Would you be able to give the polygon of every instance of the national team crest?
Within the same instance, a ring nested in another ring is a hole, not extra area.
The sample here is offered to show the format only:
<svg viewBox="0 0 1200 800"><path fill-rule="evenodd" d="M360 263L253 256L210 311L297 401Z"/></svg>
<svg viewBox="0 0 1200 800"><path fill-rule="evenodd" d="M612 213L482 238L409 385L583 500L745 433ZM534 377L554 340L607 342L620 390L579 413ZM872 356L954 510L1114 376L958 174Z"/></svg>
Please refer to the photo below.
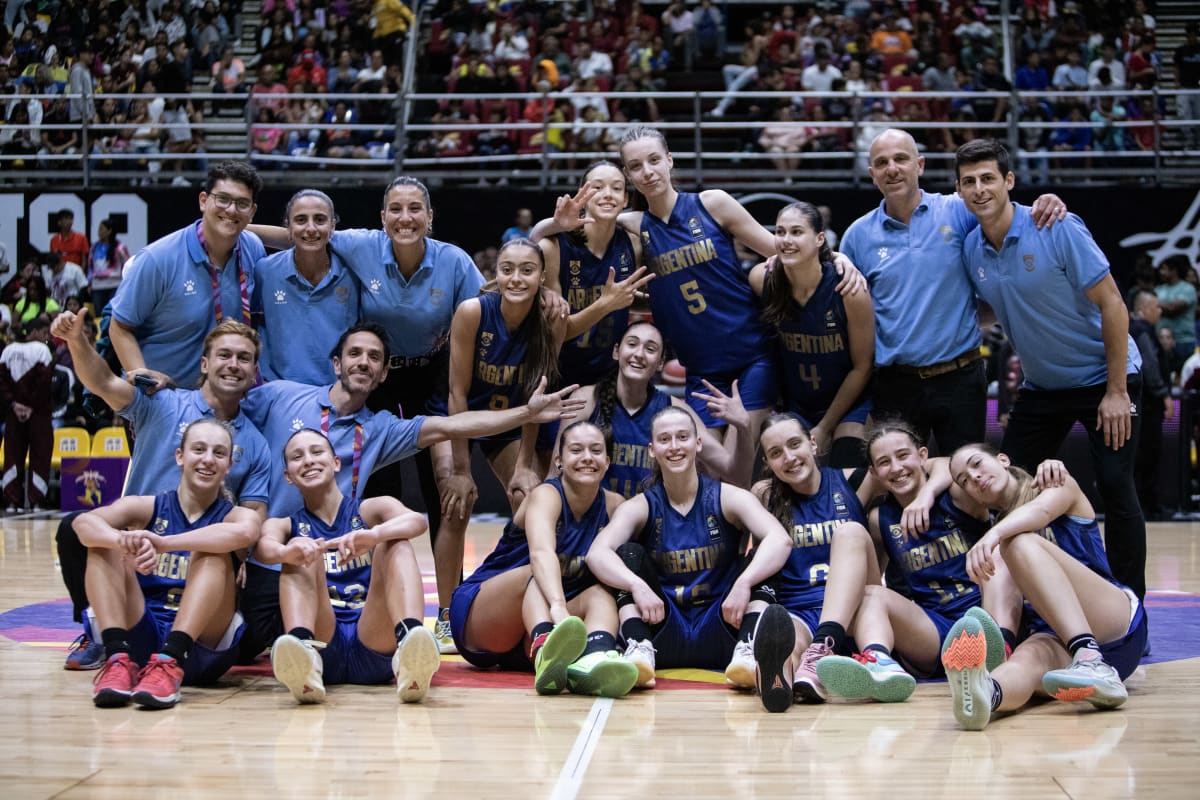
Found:
<svg viewBox="0 0 1200 800"><path fill-rule="evenodd" d="M902 529L900 525L896 524L897 525L889 525L889 534L894 541L902 543L905 537Z"/></svg>
<svg viewBox="0 0 1200 800"><path fill-rule="evenodd" d="M986 272L984 268L980 266L977 271L978 280L982 282L986 280Z"/></svg>
<svg viewBox="0 0 1200 800"><path fill-rule="evenodd" d="M440 305L442 301L444 293L442 289L438 288L431 288L429 291L429 300L432 305Z"/></svg>
<svg viewBox="0 0 1200 800"><path fill-rule="evenodd" d="M232 451L232 463L240 463L244 455L244 450L240 445L234 444Z"/></svg>
<svg viewBox="0 0 1200 800"><path fill-rule="evenodd" d="M301 522L297 527L297 532L300 537L311 538L311 524L306 522Z"/></svg>
<svg viewBox="0 0 1200 800"><path fill-rule="evenodd" d="M161 535L166 535L168 524L168 520L161 517L155 519L152 529L154 533Z"/></svg>
<svg viewBox="0 0 1200 800"><path fill-rule="evenodd" d="M572 275L579 275L581 272L581 260L569 260L569 270Z"/></svg>
<svg viewBox="0 0 1200 800"><path fill-rule="evenodd" d="M485 348L489 347L493 340L494 336L493 332L485 331L480 334L481 347Z"/></svg>
<svg viewBox="0 0 1200 800"><path fill-rule="evenodd" d="M1023 259L1024 267L1027 272L1032 272L1035 267L1035 254L1024 254Z"/></svg>
<svg viewBox="0 0 1200 800"><path fill-rule="evenodd" d="M953 228L948 225L940 226L939 232L943 241L948 243L953 241Z"/></svg>

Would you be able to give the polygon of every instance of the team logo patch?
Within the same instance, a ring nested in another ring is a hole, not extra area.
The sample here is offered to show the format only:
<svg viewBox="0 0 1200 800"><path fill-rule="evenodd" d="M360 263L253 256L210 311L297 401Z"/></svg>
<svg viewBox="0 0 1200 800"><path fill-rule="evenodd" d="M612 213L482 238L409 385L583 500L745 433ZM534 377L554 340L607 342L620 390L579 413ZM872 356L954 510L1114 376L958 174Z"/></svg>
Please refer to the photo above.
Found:
<svg viewBox="0 0 1200 800"><path fill-rule="evenodd" d="M953 227L946 225L940 227L939 231L943 241L948 243L953 241Z"/></svg>
<svg viewBox="0 0 1200 800"><path fill-rule="evenodd" d="M579 275L581 272L581 260L569 260L569 270L572 275Z"/></svg>
<svg viewBox="0 0 1200 800"><path fill-rule="evenodd" d="M350 522L350 530L362 530L366 528L360 516L356 514L352 518Z"/></svg>
<svg viewBox="0 0 1200 800"><path fill-rule="evenodd" d="M900 525L896 524L892 525L889 525L889 534L894 541L898 543L903 542L905 537Z"/></svg>
<svg viewBox="0 0 1200 800"><path fill-rule="evenodd" d="M718 542L722 538L720 528L716 517L713 513L706 516L705 521L710 541Z"/></svg>
<svg viewBox="0 0 1200 800"><path fill-rule="evenodd" d="M980 266L977 271L978 280L982 282L986 280L986 272L984 268Z"/></svg>
<svg viewBox="0 0 1200 800"><path fill-rule="evenodd" d="M699 220L697 217L690 217L687 222L691 235L698 240L704 238L704 232Z"/></svg>
<svg viewBox="0 0 1200 800"><path fill-rule="evenodd" d="M838 326L835 315L832 309L825 311L824 322L826 330L835 330Z"/></svg>
<svg viewBox="0 0 1200 800"><path fill-rule="evenodd" d="M442 289L438 288L431 288L429 292L429 300L432 305L439 305L442 301L444 293Z"/></svg>
<svg viewBox="0 0 1200 800"><path fill-rule="evenodd" d="M293 432L301 430L305 427L303 420L298 418L294 418L291 423L291 429Z"/></svg>
<svg viewBox="0 0 1200 800"><path fill-rule="evenodd" d="M156 518L152 527L153 532L160 535L164 535L166 533L168 525L168 520L161 517Z"/></svg>
<svg viewBox="0 0 1200 800"><path fill-rule="evenodd" d="M286 304L286 292L283 290L277 290L274 294L276 304Z"/></svg>
<svg viewBox="0 0 1200 800"><path fill-rule="evenodd" d="M629 267L631 263L631 259L629 253L625 252L621 252L619 260L619 265L622 267Z"/></svg>
<svg viewBox="0 0 1200 800"><path fill-rule="evenodd" d="M240 463L243 457L244 453L244 449L239 445L235 444L232 449L232 459L233 463Z"/></svg>
<svg viewBox="0 0 1200 800"><path fill-rule="evenodd" d="M382 285L381 281L377 279L372 279L368 285L370 291L377 294L381 291Z"/></svg>
<svg viewBox="0 0 1200 800"><path fill-rule="evenodd" d="M189 279L184 281L183 287L185 296L191 296L196 294L195 285L194 281Z"/></svg>
<svg viewBox="0 0 1200 800"><path fill-rule="evenodd" d="M1032 272L1035 267L1035 254L1024 254L1023 259L1024 267L1027 272Z"/></svg>
<svg viewBox="0 0 1200 800"><path fill-rule="evenodd" d="M880 263L884 261L889 257L888 248L885 246L878 248L877 253Z"/></svg>
<svg viewBox="0 0 1200 800"><path fill-rule="evenodd" d="M301 522L297 527L298 535L302 537L311 538L311 524L306 522Z"/></svg>
<svg viewBox="0 0 1200 800"><path fill-rule="evenodd" d="M181 439L187 427L188 423L186 422L182 422L178 425L177 432Z"/></svg>

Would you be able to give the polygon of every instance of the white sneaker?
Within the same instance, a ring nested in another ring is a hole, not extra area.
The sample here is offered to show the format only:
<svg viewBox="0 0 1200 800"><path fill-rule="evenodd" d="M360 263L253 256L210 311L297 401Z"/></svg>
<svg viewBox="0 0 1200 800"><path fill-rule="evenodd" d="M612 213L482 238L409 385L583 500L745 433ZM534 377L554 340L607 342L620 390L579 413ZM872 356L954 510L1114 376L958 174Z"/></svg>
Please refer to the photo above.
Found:
<svg viewBox="0 0 1200 800"><path fill-rule="evenodd" d="M433 634L436 640L440 654L459 654L453 638L448 608L442 608L439 611Z"/></svg>
<svg viewBox="0 0 1200 800"><path fill-rule="evenodd" d="M1046 693L1055 699L1066 702L1085 700L1098 708L1109 709L1119 706L1128 699L1128 693L1116 670L1104 660L1097 651L1083 648L1076 653L1071 665L1066 668L1047 672L1043 677L1043 687Z"/></svg>
<svg viewBox="0 0 1200 800"><path fill-rule="evenodd" d="M289 689L297 701L304 704L320 703L325 701L326 692L323 682L323 659L317 651L326 645L312 640L302 640L290 634L285 634L276 639L271 650L271 662L275 678Z"/></svg>
<svg viewBox="0 0 1200 800"><path fill-rule="evenodd" d="M423 626L409 629L406 636L398 646L392 658L392 668L396 679L398 696L402 702L410 703L419 702L426 696L433 676L440 666L441 658L437 642L433 633Z"/></svg>
<svg viewBox="0 0 1200 800"><path fill-rule="evenodd" d="M731 660L725 670L726 684L739 689L753 689L755 685L755 674L757 665L754 657L752 643L744 641L738 641L735 645Z"/></svg>
<svg viewBox="0 0 1200 800"><path fill-rule="evenodd" d="M655 650L650 640L633 640L628 642L624 657L635 665L638 671L638 678L635 686L642 688L652 688L655 684Z"/></svg>

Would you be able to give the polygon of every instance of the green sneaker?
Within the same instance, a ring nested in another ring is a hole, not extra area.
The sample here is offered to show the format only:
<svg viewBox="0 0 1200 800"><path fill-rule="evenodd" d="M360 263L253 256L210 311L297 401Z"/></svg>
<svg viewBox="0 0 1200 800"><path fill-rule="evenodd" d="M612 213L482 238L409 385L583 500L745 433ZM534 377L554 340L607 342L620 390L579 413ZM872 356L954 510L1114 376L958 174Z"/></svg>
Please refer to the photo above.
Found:
<svg viewBox="0 0 1200 800"><path fill-rule="evenodd" d="M537 652L535 659L535 689L538 694L549 695L558 694L568 688L568 666L578 659L586 647L587 633L586 626L579 617L570 616L555 626Z"/></svg>
<svg viewBox="0 0 1200 800"><path fill-rule="evenodd" d="M567 668L569 690L573 693L612 698L622 697L630 691L638 680L638 667L613 650L605 652L598 651L584 655Z"/></svg>
<svg viewBox="0 0 1200 800"><path fill-rule="evenodd" d="M986 666L989 672L993 671L1005 661L1007 656L1006 647L1000 627L988 612L980 607L976 606L967 610L964 615L974 618L980 625L985 636L987 645Z"/></svg>
<svg viewBox="0 0 1200 800"><path fill-rule="evenodd" d="M952 695L952 708L955 718L964 730L982 730L989 724L991 711L992 683L987 665L991 650L986 639L986 631L972 611L980 610L973 607L950 629L943 643L940 656Z"/></svg>
<svg viewBox="0 0 1200 800"><path fill-rule="evenodd" d="M903 702L915 691L916 681L891 657L874 650L869 650L853 657L829 656L820 660L817 665L817 673L828 693L847 699L871 699L883 702Z"/></svg>

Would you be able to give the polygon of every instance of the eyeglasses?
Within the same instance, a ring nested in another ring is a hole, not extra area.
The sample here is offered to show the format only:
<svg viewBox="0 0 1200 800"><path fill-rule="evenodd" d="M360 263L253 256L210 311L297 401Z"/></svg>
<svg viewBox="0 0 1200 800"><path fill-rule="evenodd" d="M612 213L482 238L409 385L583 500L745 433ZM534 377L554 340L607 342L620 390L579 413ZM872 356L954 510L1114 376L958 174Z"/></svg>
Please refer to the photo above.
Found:
<svg viewBox="0 0 1200 800"><path fill-rule="evenodd" d="M253 201L246 198L236 198L224 193L215 192L208 195L218 209L227 209L232 205L240 212L244 213L249 211L253 205Z"/></svg>

